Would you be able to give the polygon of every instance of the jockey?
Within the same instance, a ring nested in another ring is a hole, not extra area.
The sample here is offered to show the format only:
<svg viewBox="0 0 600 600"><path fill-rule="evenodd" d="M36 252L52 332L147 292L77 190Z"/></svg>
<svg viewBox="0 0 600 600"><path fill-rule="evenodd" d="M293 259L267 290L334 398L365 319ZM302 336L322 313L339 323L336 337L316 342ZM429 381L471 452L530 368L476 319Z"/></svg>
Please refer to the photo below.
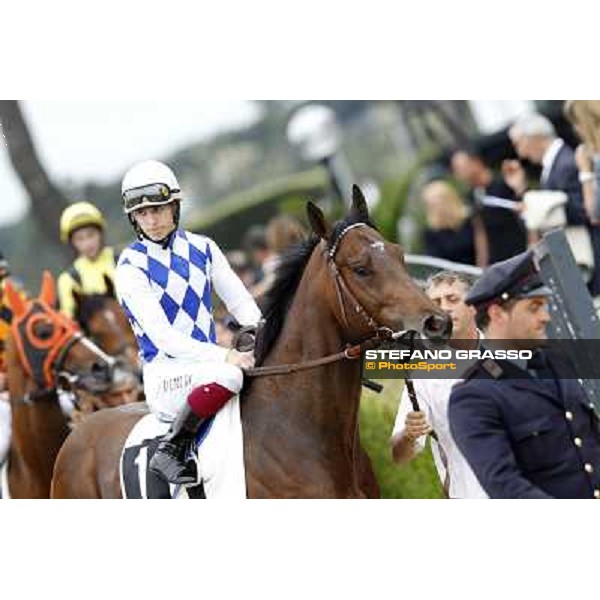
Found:
<svg viewBox="0 0 600 600"><path fill-rule="evenodd" d="M188 450L201 422L219 411L243 386L243 368L254 366L253 352L240 352L217 345L211 295L213 289L241 325L256 325L261 317L259 308L214 241L202 235L194 234L179 228L181 193L178 181L170 168L158 161L145 161L134 166L125 174L122 184L124 211L133 227L138 239L122 252L118 262L115 279L117 294L137 337L143 363L144 389L148 406L160 420L171 422L170 429L159 445L150 463L151 469L173 483L188 484L196 481L195 463L187 460Z"/></svg>
<svg viewBox="0 0 600 600"><path fill-rule="evenodd" d="M63 211L60 222L60 234L62 242L70 244L77 256L70 268L62 273L58 279L58 292L61 311L71 318L75 318L75 303L74 292L81 294L108 294L107 279L111 284L114 278L115 260L115 254L112 248L104 246L104 233L106 225L103 215L94 205L88 202L77 202L69 206Z"/></svg>

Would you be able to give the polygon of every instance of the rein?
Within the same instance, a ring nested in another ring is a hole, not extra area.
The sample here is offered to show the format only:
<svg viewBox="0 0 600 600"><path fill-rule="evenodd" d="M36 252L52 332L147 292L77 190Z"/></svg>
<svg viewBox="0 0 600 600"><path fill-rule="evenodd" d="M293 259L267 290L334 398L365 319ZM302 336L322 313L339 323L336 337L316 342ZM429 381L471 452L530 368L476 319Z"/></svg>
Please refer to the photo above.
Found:
<svg viewBox="0 0 600 600"><path fill-rule="evenodd" d="M354 360L358 359L363 351L377 346L384 341L391 339L396 335L400 336L406 332L393 333L390 329L390 335L382 335L378 334L358 344L352 345L348 345L344 350L334 354L300 363L295 363L262 367L255 367L243 370L245 375L251 377L288 374L311 369L343 360Z"/></svg>
<svg viewBox="0 0 600 600"><path fill-rule="evenodd" d="M349 345L340 352L304 362L262 367L254 367L243 370L246 376L253 377L288 374L311 369L343 360L357 360L363 351L373 348L385 341L402 337L407 331L394 332L388 327L380 326L372 316L363 307L349 288L335 262L335 255L342 239L350 231L358 227L368 226L364 223L355 223L343 229L334 244L329 250L327 259L333 275L338 303L340 307L344 326L349 330L349 325L344 302L344 294L354 305L354 313L360 315L368 326L375 332L372 336L357 344Z"/></svg>

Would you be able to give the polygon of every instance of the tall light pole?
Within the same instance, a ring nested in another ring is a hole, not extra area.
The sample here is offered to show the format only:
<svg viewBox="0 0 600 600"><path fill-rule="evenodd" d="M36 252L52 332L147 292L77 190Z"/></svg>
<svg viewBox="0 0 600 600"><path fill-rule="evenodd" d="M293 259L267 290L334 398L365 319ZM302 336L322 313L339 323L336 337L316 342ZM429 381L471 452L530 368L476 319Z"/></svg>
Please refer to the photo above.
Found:
<svg viewBox="0 0 600 600"><path fill-rule="evenodd" d="M345 157L339 150L341 143L342 134L334 112L331 108L318 104L309 104L300 108L293 113L287 125L287 139L292 146L304 160L320 164L326 168L333 188L340 201L347 206L350 206L351 190L355 179Z"/></svg>

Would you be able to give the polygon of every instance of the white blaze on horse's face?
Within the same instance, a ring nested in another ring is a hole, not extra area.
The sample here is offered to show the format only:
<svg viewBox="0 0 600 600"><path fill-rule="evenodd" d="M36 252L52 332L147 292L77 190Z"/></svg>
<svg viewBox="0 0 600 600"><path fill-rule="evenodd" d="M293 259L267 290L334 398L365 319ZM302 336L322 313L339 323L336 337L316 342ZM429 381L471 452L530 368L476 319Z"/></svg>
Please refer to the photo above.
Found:
<svg viewBox="0 0 600 600"><path fill-rule="evenodd" d="M116 316L113 311L109 310L104 310L103 312L103 316L105 320L114 326L118 326L118 324Z"/></svg>
<svg viewBox="0 0 600 600"><path fill-rule="evenodd" d="M370 244L372 248L379 251L380 252L384 252L385 250L385 245L383 241L375 241Z"/></svg>

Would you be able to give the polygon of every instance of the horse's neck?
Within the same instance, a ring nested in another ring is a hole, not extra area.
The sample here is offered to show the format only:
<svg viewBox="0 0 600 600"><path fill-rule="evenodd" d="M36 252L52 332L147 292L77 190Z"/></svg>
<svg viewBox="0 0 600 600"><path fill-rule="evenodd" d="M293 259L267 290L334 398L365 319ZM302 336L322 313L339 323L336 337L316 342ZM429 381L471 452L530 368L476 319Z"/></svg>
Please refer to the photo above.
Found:
<svg viewBox="0 0 600 600"><path fill-rule="evenodd" d="M22 371L16 377L10 378L17 383L10 387L10 399L12 416L11 455L20 467L28 471L34 471L49 484L54 460L69 431L67 421L62 411L57 398L34 400L32 404L25 404L23 400L27 392L33 392L36 388L28 379L27 375Z"/></svg>
<svg viewBox="0 0 600 600"><path fill-rule="evenodd" d="M249 405L254 404L254 409L271 410L285 416L285 420L292 422L295 432L304 429L306 434L323 438L335 444L353 444L356 439L361 382L360 361L342 360L331 364L290 374L256 379L252 384L249 395ZM343 348L344 343L339 325L327 305L317 273L317 277L304 277L298 288L277 341L264 362L265 366L283 364L300 363L337 353Z"/></svg>

